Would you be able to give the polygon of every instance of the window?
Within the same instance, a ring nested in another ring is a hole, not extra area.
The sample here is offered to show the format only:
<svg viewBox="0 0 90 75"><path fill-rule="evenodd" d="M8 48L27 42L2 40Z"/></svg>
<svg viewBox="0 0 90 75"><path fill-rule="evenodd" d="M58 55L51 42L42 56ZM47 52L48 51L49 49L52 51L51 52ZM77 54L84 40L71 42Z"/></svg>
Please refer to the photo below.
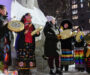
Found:
<svg viewBox="0 0 90 75"><path fill-rule="evenodd" d="M72 16L72 18L73 20L78 19L78 16L76 15L74 16Z"/></svg>
<svg viewBox="0 0 90 75"><path fill-rule="evenodd" d="M74 10L73 9L72 14L77 14L78 12L78 10Z"/></svg>
<svg viewBox="0 0 90 75"><path fill-rule="evenodd" d="M89 20L89 25L90 23L90 18Z"/></svg>
<svg viewBox="0 0 90 75"><path fill-rule="evenodd" d="M72 0L72 4L76 4L77 1L76 0Z"/></svg>
<svg viewBox="0 0 90 75"><path fill-rule="evenodd" d="M85 7L84 6L82 2L81 4L81 8Z"/></svg>
<svg viewBox="0 0 90 75"><path fill-rule="evenodd" d="M75 4L73 6L72 4L72 9L75 9L79 7L77 6L79 5Z"/></svg>
<svg viewBox="0 0 90 75"><path fill-rule="evenodd" d="M90 2L88 2L88 7L90 7Z"/></svg>
<svg viewBox="0 0 90 75"><path fill-rule="evenodd" d="M83 2L83 0L80 0L80 2Z"/></svg>
<svg viewBox="0 0 90 75"><path fill-rule="evenodd" d="M88 9L90 12L90 0L88 3Z"/></svg>

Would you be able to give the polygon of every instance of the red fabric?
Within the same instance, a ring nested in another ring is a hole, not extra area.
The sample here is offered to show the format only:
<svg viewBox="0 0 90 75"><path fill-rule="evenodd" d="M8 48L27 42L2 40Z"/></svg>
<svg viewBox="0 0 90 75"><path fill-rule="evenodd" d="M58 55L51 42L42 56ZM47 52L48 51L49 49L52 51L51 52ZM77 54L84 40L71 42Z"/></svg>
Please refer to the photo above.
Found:
<svg viewBox="0 0 90 75"><path fill-rule="evenodd" d="M33 26L29 27L28 25L25 25L25 30L29 30L28 31L25 35L25 42L28 43L32 43L33 41L33 36L32 38L31 33L33 30Z"/></svg>
<svg viewBox="0 0 90 75"><path fill-rule="evenodd" d="M8 60L8 54L6 52L4 61L7 62Z"/></svg>
<svg viewBox="0 0 90 75"><path fill-rule="evenodd" d="M28 20L24 19L24 24L27 25L29 24L27 23L31 23L31 20L27 21Z"/></svg>
<svg viewBox="0 0 90 75"><path fill-rule="evenodd" d="M25 16L24 21L25 26L27 24L28 26L28 23L31 23L31 17L32 16L29 15Z"/></svg>

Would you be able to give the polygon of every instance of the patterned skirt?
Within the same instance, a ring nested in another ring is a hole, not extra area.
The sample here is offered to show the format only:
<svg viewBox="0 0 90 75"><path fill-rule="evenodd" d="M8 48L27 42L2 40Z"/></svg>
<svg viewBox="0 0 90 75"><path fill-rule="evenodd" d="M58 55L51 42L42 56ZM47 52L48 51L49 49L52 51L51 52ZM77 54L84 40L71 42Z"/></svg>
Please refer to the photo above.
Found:
<svg viewBox="0 0 90 75"><path fill-rule="evenodd" d="M84 58L85 60L84 55L84 48L75 48L74 53L75 63L75 67L76 69L80 69L85 67L85 62Z"/></svg>
<svg viewBox="0 0 90 75"><path fill-rule="evenodd" d="M88 49L86 55L86 70L89 74L90 72L90 45L88 45Z"/></svg>
<svg viewBox="0 0 90 75"><path fill-rule="evenodd" d="M62 50L61 61L61 65L69 65L74 64L74 62L73 51L68 49L64 49Z"/></svg>
<svg viewBox="0 0 90 75"><path fill-rule="evenodd" d="M35 55L33 48L33 45L29 43L25 43L25 47L26 48L17 50L17 61L18 69L23 69L21 70L26 69L30 69L36 66Z"/></svg>

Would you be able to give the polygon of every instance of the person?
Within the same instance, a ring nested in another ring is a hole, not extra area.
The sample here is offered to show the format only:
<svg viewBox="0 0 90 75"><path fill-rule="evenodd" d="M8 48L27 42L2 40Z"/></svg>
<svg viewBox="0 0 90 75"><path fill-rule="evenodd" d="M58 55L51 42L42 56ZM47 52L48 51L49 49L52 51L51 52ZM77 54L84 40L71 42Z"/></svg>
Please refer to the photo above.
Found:
<svg viewBox="0 0 90 75"><path fill-rule="evenodd" d="M57 73L61 75L62 75L62 73L60 67L59 59L59 55L57 51L58 50L57 45L57 44L59 40L57 37L57 36L59 33L59 31L56 26L55 22L56 22L54 17L50 16L46 17L49 19L46 23L46 24L43 31L45 36L45 40L44 49L44 54L47 58L48 63L50 70L50 75L55 75ZM54 72L54 61L55 59L56 72Z"/></svg>
<svg viewBox="0 0 90 75"><path fill-rule="evenodd" d="M84 36L84 38L86 42L86 48L84 52L85 54L85 68L87 73L90 74L90 32L88 33Z"/></svg>
<svg viewBox="0 0 90 75"><path fill-rule="evenodd" d="M36 62L35 57L35 37L40 35L40 32L36 32L38 33L32 36L31 33L31 32L35 30L35 28L33 24L32 25L31 16L29 13L27 13L22 17L21 22L25 23L24 24L24 30L20 32L18 32L16 40L16 43L15 48L17 52L17 55L18 59L17 57L18 64L18 68L21 70L25 70L22 72L27 72L28 73L30 68L36 67L36 63L35 60Z"/></svg>
<svg viewBox="0 0 90 75"><path fill-rule="evenodd" d="M85 51L83 50L87 49L84 47L86 47L86 43L84 39L84 33L82 31L83 29L80 25L77 29L77 33L75 38L80 35L78 34L81 33L80 38L79 36L80 40L80 41L75 39L75 45L74 43L75 47L74 51L75 55L75 69L77 69L79 71L84 71L85 69L85 59L84 55L85 57L84 53Z"/></svg>
<svg viewBox="0 0 90 75"><path fill-rule="evenodd" d="M8 66L12 65L11 64L11 45L10 47L11 41L11 36L10 38L11 34L11 33L7 27L8 21L7 16L8 18L7 13L7 11L5 6L4 5L0 5L0 61L3 62L4 66L4 70L8 69Z"/></svg>
<svg viewBox="0 0 90 75"><path fill-rule="evenodd" d="M63 70L63 68L65 68L65 71L68 71L69 68L69 65L70 65L74 63L74 58L73 58L73 48L72 48L73 45L72 45L72 42L73 42L73 37L70 36L70 37L68 37L64 39L62 38L61 40L61 49L62 49L62 54L61 54L61 70ZM64 27L62 28L64 32L64 30L70 30L72 32L72 23L70 21L66 19L66 20L64 20L61 22L61 27ZM66 33L62 34L65 35ZM70 32L68 33L69 34ZM61 36L62 37L62 36Z"/></svg>

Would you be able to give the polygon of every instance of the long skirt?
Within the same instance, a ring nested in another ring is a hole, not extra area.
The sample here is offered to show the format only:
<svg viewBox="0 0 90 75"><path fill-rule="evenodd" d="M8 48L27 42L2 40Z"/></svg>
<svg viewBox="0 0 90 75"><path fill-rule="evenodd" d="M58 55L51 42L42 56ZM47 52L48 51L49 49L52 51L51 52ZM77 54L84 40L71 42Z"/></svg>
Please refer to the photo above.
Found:
<svg viewBox="0 0 90 75"><path fill-rule="evenodd" d="M18 69L23 69L21 70L25 69L23 70L30 69L36 66L35 55L33 48L33 45L29 43L25 43L25 47L26 48L17 50L17 61Z"/></svg>
<svg viewBox="0 0 90 75"><path fill-rule="evenodd" d="M69 49L62 49L61 61L61 65L69 65L74 64L74 62L73 51Z"/></svg>
<svg viewBox="0 0 90 75"><path fill-rule="evenodd" d="M85 62L84 58L85 60L84 55L84 48L75 48L74 52L75 62L75 68L79 70L82 69L86 68L85 67Z"/></svg>
<svg viewBox="0 0 90 75"><path fill-rule="evenodd" d="M8 66L12 65L11 64L11 48L9 43L5 43L5 39L8 41L6 37L1 39L0 40L0 62L3 62L4 68L4 69L8 69Z"/></svg>
<svg viewBox="0 0 90 75"><path fill-rule="evenodd" d="M88 49L86 55L86 70L89 74L90 72L90 45L88 45Z"/></svg>

